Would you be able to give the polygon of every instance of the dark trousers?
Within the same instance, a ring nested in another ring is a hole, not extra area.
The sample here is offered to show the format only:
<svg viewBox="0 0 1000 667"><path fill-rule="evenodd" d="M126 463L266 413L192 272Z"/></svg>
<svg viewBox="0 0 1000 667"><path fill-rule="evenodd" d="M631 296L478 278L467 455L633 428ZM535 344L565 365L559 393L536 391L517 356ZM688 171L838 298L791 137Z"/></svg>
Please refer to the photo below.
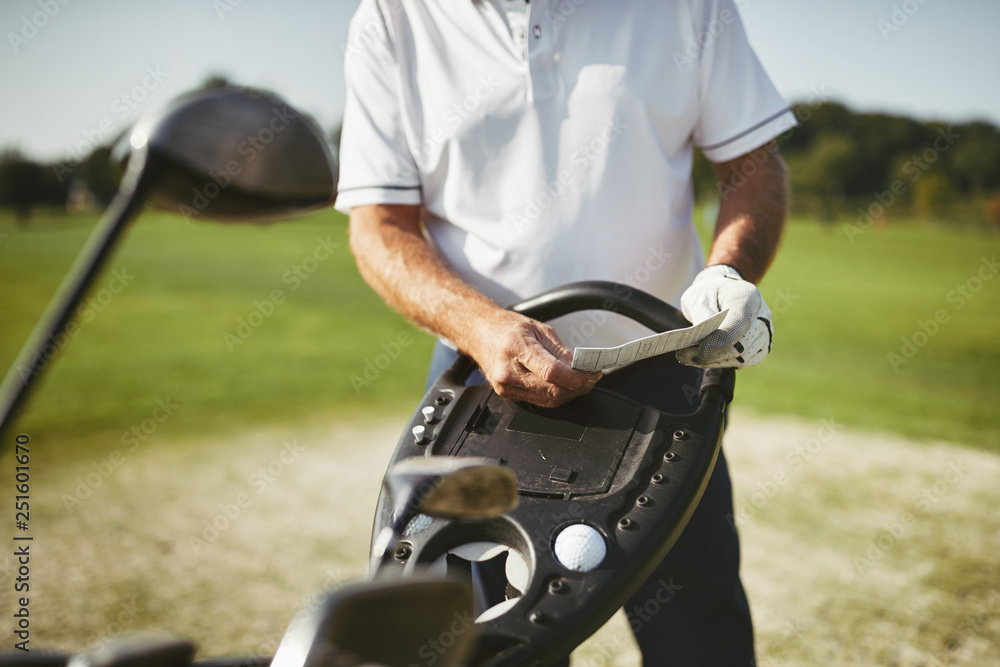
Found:
<svg viewBox="0 0 1000 667"><path fill-rule="evenodd" d="M721 452L702 499L688 524L667 556L624 606L641 651L645 666L709 667L754 666L753 632L749 607L739 576L739 543L733 518L732 488L725 458ZM675 415L691 413L697 405L701 371L677 363L671 353L607 374L600 382L600 386ZM433 351L427 386L455 361L456 353L439 342ZM469 380L470 384L485 382L477 371Z"/></svg>

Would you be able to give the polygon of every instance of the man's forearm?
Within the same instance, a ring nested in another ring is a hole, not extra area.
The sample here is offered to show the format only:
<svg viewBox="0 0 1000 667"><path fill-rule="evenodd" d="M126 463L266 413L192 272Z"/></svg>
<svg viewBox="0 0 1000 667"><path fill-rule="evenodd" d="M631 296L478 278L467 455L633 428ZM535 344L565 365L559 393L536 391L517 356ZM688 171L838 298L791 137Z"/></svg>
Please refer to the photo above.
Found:
<svg viewBox="0 0 1000 667"><path fill-rule="evenodd" d="M440 257L422 235L419 224L419 208L414 206L375 205L358 207L352 210L350 221L350 243L362 276L389 304L410 320L438 335L448 338L468 352L468 336L476 330L476 324L501 308L468 285L448 269Z"/></svg>
<svg viewBox="0 0 1000 667"><path fill-rule="evenodd" d="M549 326L500 307L453 274L420 232L418 208L414 206L373 205L353 208L350 219L350 241L362 276L387 302L410 320L453 342L478 363L486 379L500 396L513 400L527 401L544 407L554 407L590 391L602 374L571 369L572 356Z"/></svg>
<svg viewBox="0 0 1000 667"><path fill-rule="evenodd" d="M764 162L759 166L748 156L743 156L732 161L715 165L716 176L723 193L708 264L727 264L737 269L745 280L755 283L760 281L773 260L779 245L785 224L788 199L788 177L783 161L776 151L767 153ZM752 169L741 170L745 163L756 168L749 177L744 174Z"/></svg>

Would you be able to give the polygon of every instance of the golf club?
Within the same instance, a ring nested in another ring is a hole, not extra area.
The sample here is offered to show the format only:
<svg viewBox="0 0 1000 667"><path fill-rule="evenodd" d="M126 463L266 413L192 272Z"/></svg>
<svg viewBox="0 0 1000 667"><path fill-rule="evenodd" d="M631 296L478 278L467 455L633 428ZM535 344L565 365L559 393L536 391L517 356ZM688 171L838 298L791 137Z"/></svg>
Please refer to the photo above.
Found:
<svg viewBox="0 0 1000 667"><path fill-rule="evenodd" d="M347 586L322 595L314 605L307 605L296 615L285 634L270 667L310 667L378 665L389 667L409 667L418 655L425 660L429 655L438 667L465 664L476 634L471 615L472 593L469 583L461 580L417 577L401 581L369 582Z"/></svg>
<svg viewBox="0 0 1000 667"><path fill-rule="evenodd" d="M386 474L384 485L395 500L391 525L386 526L376 542L375 551L380 562L390 561L396 543L410 522L419 514L435 517L475 519L485 519L498 516L515 508L518 503L517 479L510 470L481 458L426 457L409 459L396 464Z"/></svg>
<svg viewBox="0 0 1000 667"><path fill-rule="evenodd" d="M189 642L171 637L146 636L128 638L102 645L97 648L75 655L69 661L67 667L185 667L191 664L196 650L195 646Z"/></svg>
<svg viewBox="0 0 1000 667"><path fill-rule="evenodd" d="M34 384L70 339L76 310L129 224L147 200L190 218L228 222L264 222L286 218L333 203L337 178L335 162L325 139L315 124L274 95L239 89L227 89L183 95L164 109L139 120L128 138L132 150L118 191L0 385L0 437L7 431Z"/></svg>

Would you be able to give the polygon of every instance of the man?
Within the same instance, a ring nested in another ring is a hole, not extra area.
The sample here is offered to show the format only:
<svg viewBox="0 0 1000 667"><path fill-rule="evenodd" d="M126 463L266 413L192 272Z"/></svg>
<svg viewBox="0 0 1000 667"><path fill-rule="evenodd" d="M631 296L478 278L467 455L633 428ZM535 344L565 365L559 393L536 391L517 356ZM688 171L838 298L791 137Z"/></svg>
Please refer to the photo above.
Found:
<svg viewBox="0 0 1000 667"><path fill-rule="evenodd" d="M796 122L751 51L732 0L531 0L363 0L351 26L346 55L347 101L342 142L338 208L350 214L351 244L363 277L393 308L439 337L430 373L433 378L461 350L477 361L484 377L502 397L551 408L589 391L598 383L669 411L690 411L682 385L697 385L702 367L746 367L760 362L771 349L772 317L755 286L774 257L784 223L787 177L772 140ZM720 457L701 504L668 558L626 607L646 664L724 665L753 664L753 639L749 610L738 575L739 543L728 519L733 501L724 457ZM693 322L729 307L723 326L697 347L669 355L607 374L572 370L568 346L621 344L649 331L612 313L579 313L546 325L505 310L506 305L556 286L588 278L625 282L680 306ZM691 163L694 144L713 162L723 195L707 267L692 222ZM643 603L655 597L663 606L654 616L643 612ZM675 582L666 604L658 580Z"/></svg>

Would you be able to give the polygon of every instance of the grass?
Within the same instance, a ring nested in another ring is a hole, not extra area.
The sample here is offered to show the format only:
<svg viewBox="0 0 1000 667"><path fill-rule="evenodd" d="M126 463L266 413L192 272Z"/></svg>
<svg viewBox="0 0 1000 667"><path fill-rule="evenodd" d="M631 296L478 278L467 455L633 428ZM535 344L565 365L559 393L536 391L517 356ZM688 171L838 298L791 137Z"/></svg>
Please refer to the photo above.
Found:
<svg viewBox="0 0 1000 667"><path fill-rule="evenodd" d="M74 649L136 630L165 630L199 640L205 654L272 652L295 606L319 588L363 577L371 513L381 473L406 413L420 392L432 338L407 324L377 298L358 276L347 248L344 217L326 212L271 228L192 225L155 212L144 215L108 268L133 277L119 294L105 293L41 385L19 426L32 435L32 527L41 550L33 556L33 638L39 647ZM743 549L743 576L753 604L760 665L880 664L916 667L938 664L988 664L1000 636L997 514L981 510L995 505L998 457L947 444L929 444L913 457L910 441L839 430L800 470L791 467L789 456L820 433L820 420L1000 451L1000 352L1000 280L990 280L959 310L946 296L1000 249L1000 238L922 224L870 230L851 243L842 227L801 220L791 223L783 250L762 288L776 315L775 351L763 366L739 373L737 403L726 443L738 509ZM40 216L24 231L0 216L0 366L9 364L95 222L95 217ZM287 465L205 552L195 550L190 539L249 486L250 474L274 462L287 439L303 447L302 458ZM579 665L627 664L636 660L629 638L621 614L581 649ZM886 358L940 308L951 318L896 372ZM276 288L284 298L242 344L224 339ZM324 244L341 244L298 285L286 275ZM790 480L762 506L746 505L778 469ZM940 481L953 460L962 462L963 477L942 487ZM134 426L146 441L134 450L117 443ZM743 410L791 414L808 420L757 419ZM0 585L13 575L13 557L0 557ZM158 424L156 402L169 399L173 415ZM95 298L109 286L110 273L98 281ZM363 379L368 361L370 385L352 384L352 376ZM914 518L901 534L897 526L908 511ZM926 508L917 501L929 490L935 494ZM78 506L66 506L70 495L85 496ZM394 349L401 333L413 343ZM13 614L4 597L0 614ZM110 468L113 453L125 458Z"/></svg>
<svg viewBox="0 0 1000 667"><path fill-rule="evenodd" d="M781 254L761 287L775 314L776 338L773 354L762 367L744 372L739 378L739 403L766 413L789 413L811 418L832 417L839 423L894 432L919 439L944 439L994 451L1000 450L1000 418L995 407L1000 399L1000 351L995 344L1000 333L1000 280L991 264L1000 250L1000 237L950 231L934 225L915 225L870 230L851 243L841 224L826 227L799 222L791 225ZM968 299L955 291L958 285L968 285Z"/></svg>
<svg viewBox="0 0 1000 667"><path fill-rule="evenodd" d="M323 213L292 223L261 227L188 224L172 217L151 213L140 219L92 292L96 299L108 286L112 269L123 272L130 283L118 294L105 293L106 306L93 301L90 321L82 320L80 330L44 380L21 424L26 431L55 440L102 440L116 436L153 415L157 400L168 398L180 406L166 425L176 433L237 428L267 422L283 422L311 416L335 417L411 403L421 390L432 338L415 330L382 302L357 275L347 244L345 220L339 214ZM95 220L53 216L36 220L27 231L17 231L5 220L1 229L9 234L0 245L0 300L7 314L0 323L0 363L7 367L83 242ZM281 290L280 304L270 301L274 290ZM250 321L241 333L239 320ZM400 333L409 346L399 346Z"/></svg>
<svg viewBox="0 0 1000 667"><path fill-rule="evenodd" d="M157 446L140 447L80 501L68 506L64 499L94 475L102 459L81 451L52 462L44 447L33 451L32 470L31 647L72 650L139 631L166 632L197 641L200 657L273 653L295 609L318 590L364 578L371 518L383 469L408 414L401 410L379 422L348 418L308 428L299 423L216 438L158 437ZM917 457L909 440L837 430L804 466L789 466L787 455L817 433L818 424L796 419L760 418L734 409L726 443L738 513L743 579L754 615L758 666L890 665L896 667L994 664L1000 635L1000 515L981 509L995 506L1000 457L949 443L928 444ZM574 654L575 667L605 667L640 664L627 619L621 612ZM13 553L0 554L0 586L10 586L17 566ZM758 485L784 470L784 482L763 499ZM10 619L16 608L14 596L0 596L0 616ZM697 594L680 571L674 580L680 596ZM288 439L298 444L293 459L278 459ZM263 467L272 469L265 487L250 482ZM250 497L237 511L233 501L242 494ZM957 475L945 476L955 461Z"/></svg>
<svg viewBox="0 0 1000 667"><path fill-rule="evenodd" d="M252 425L384 411L412 405L420 392L432 340L386 307L358 276L347 246L345 218L326 210L295 222L263 227L190 224L160 213L147 213L133 228L109 267L133 277L119 294L108 292L110 273L98 281L89 318L41 385L20 425L34 436L75 447L114 439L153 416L157 400L169 399L179 407L163 427L175 434L226 431ZM1000 421L995 408L1000 398L1000 280L988 280L961 308L947 299L950 290L969 281L1000 248L1000 238L918 224L869 230L851 241L840 224L824 226L801 220L790 224L783 250L761 288L775 313L777 335L774 350L765 365L739 374L739 405L765 413L788 413L928 439L945 439L995 451L1000 450ZM17 228L9 216L0 219L0 363L7 367L97 219L51 214L37 216L26 230ZM902 338L910 338L941 309L949 319L909 360L901 356ZM277 289L285 301L260 307L270 316L251 315ZM245 328L246 340L239 339L238 322L252 317L259 326ZM328 244L339 245L314 264L308 258ZM900 354L894 369L887 355Z"/></svg>

